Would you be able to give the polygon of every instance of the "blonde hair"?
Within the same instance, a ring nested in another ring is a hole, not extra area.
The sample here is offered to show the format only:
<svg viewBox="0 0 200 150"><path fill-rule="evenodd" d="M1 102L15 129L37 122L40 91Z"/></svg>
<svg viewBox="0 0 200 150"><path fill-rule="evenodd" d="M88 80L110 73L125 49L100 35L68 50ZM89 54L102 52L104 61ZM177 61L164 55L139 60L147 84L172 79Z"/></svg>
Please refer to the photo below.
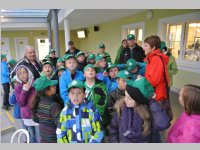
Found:
<svg viewBox="0 0 200 150"><path fill-rule="evenodd" d="M144 122L142 126L143 128L143 130L142 135L145 136L149 135L151 132L151 116L147 105L141 105L136 102L136 107L132 110L138 113L141 118L142 118ZM121 113L124 108L125 106L126 108L125 101L125 97L123 97L119 100L118 100L114 106L115 109L120 120L121 116Z"/></svg>

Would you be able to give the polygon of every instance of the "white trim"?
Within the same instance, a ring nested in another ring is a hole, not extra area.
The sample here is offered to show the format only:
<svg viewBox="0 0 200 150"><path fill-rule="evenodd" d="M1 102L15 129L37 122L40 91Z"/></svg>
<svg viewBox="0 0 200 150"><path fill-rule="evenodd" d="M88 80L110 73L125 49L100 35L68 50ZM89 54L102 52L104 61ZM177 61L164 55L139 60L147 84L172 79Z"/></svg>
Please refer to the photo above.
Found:
<svg viewBox="0 0 200 150"><path fill-rule="evenodd" d="M26 37L15 37L14 40L15 45L16 59L19 60L23 58L19 58L17 48L17 41L15 40L20 39L26 39L27 41L27 46L29 43L29 39Z"/></svg>
<svg viewBox="0 0 200 150"><path fill-rule="evenodd" d="M7 52L8 50L7 55L8 60L12 58L11 57L10 44L10 39L7 37L2 37L1 40L1 42L4 41L7 43L8 48ZM3 48L2 50L2 45L0 43L1 54L2 52Z"/></svg>
<svg viewBox="0 0 200 150"><path fill-rule="evenodd" d="M159 19L158 24L158 34L161 38L162 40L166 41L166 24L174 24L172 23L179 24L188 23L188 22L200 20L200 12L195 12L193 13L192 13L180 15ZM184 59L183 50L184 52L184 43L181 44L181 49L179 58L177 59L176 60L178 68L178 69L183 70L189 71L197 73L200 73L200 62L198 62L187 60ZM184 34L186 28L183 26L182 30L182 34ZM183 35L181 35L181 41L183 41Z"/></svg>
<svg viewBox="0 0 200 150"><path fill-rule="evenodd" d="M129 28L135 28L139 27L142 28L143 31L142 36L144 42L145 28L145 22L143 21L144 22L139 22L131 24L125 25L124 24L121 28L122 32L122 39L126 39L125 34L127 35L126 31L127 32L126 30ZM143 42L142 43L143 45Z"/></svg>

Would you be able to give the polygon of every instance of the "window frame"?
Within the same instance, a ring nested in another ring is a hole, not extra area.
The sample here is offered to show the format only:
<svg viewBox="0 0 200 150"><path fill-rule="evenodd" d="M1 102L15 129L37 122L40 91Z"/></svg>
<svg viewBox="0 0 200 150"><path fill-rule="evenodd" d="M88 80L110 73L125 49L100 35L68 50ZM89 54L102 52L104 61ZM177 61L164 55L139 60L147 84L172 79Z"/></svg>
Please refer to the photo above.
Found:
<svg viewBox="0 0 200 150"><path fill-rule="evenodd" d="M141 28L142 30L142 40L143 38L142 42L142 46L144 44L144 40L145 36L144 37L145 31L145 22L139 22L131 24L123 25L121 29L122 29L122 33L121 36L122 34L122 39L127 39L128 31L129 27L130 29Z"/></svg>
<svg viewBox="0 0 200 150"><path fill-rule="evenodd" d="M161 38L162 40L166 41L167 28L167 24L183 24L183 26L181 36L181 41L184 41L184 37L187 41L188 33L188 27L187 27L189 23L194 22L199 22L200 20L200 12L196 12L192 13L180 15L159 19L158 24L158 34ZM184 59L184 54L186 50L186 42L181 42L180 47L180 52L179 56L176 60L178 68L178 69L182 70L189 71L197 73L200 73L200 60L199 62L197 61L188 60Z"/></svg>

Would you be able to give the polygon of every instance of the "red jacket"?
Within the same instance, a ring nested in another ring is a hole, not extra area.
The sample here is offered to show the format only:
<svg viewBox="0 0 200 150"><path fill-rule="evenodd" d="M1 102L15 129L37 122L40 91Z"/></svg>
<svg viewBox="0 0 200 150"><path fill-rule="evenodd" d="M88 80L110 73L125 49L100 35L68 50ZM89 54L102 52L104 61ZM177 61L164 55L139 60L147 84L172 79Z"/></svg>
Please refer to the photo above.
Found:
<svg viewBox="0 0 200 150"><path fill-rule="evenodd" d="M167 94L165 82L164 77L164 66L162 61L160 57L161 56L163 58L165 65L166 79L167 77L168 87L169 85L168 67L167 69L169 58L165 55L160 52L160 49L158 49L154 51L147 55L147 57L148 63L147 61L145 76L146 78L151 84L154 88L156 96L155 100L156 99L158 101L166 100L167 98Z"/></svg>

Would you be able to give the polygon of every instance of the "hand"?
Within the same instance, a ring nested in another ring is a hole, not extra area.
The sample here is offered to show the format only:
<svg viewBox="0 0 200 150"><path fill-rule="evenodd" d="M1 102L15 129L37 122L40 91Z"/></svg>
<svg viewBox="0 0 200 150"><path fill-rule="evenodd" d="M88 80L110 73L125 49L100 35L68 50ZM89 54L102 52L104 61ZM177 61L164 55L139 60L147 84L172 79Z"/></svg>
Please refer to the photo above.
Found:
<svg viewBox="0 0 200 150"><path fill-rule="evenodd" d="M143 77L142 75L137 75L137 79L139 79Z"/></svg>
<svg viewBox="0 0 200 150"><path fill-rule="evenodd" d="M108 76L108 72L104 71L103 74L104 76Z"/></svg>
<svg viewBox="0 0 200 150"><path fill-rule="evenodd" d="M28 91L30 89L31 85L28 81L27 83L23 85L23 89Z"/></svg>
<svg viewBox="0 0 200 150"><path fill-rule="evenodd" d="M156 93L153 93L155 94L151 97L154 99L156 98Z"/></svg>

